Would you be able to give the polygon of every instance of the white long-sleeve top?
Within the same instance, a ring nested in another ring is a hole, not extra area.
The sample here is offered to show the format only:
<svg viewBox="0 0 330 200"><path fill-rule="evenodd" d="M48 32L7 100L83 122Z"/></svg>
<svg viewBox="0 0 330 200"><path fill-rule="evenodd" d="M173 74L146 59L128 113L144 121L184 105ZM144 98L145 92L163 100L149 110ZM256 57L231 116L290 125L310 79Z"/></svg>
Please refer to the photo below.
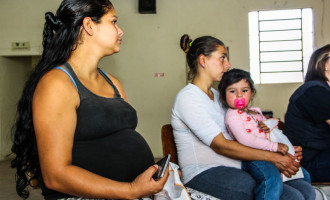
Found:
<svg viewBox="0 0 330 200"><path fill-rule="evenodd" d="M216 90L212 88L214 98L213 102L200 88L192 84L188 84L176 96L172 110L171 122L178 153L179 164L182 170L184 184L190 181L194 177L204 171L213 167L220 166L227 166L241 169L241 161L226 157L217 153L210 148L210 144L217 135L222 133L226 139L232 140L232 137L227 133L225 124L224 123L224 117L226 112L223 108L219 100L219 94Z"/></svg>

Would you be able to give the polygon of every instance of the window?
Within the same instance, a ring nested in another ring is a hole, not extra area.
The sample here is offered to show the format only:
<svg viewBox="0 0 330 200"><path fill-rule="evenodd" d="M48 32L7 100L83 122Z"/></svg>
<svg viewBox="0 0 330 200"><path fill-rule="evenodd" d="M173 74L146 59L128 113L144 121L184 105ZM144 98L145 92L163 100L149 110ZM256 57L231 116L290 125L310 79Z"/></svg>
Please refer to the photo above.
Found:
<svg viewBox="0 0 330 200"><path fill-rule="evenodd" d="M251 75L256 84L269 83L279 83L302 82L307 70L308 62L312 51L313 39L312 16L312 8L305 8L303 9L282 10L270 11L255 11L249 13L249 29L250 51L250 69Z"/></svg>

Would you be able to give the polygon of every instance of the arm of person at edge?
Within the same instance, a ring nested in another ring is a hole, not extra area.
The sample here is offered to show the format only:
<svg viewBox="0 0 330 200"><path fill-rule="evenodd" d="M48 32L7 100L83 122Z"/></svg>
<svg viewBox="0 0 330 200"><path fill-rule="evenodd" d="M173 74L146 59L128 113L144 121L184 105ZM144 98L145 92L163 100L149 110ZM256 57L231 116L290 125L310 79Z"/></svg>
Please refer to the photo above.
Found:
<svg viewBox="0 0 330 200"><path fill-rule="evenodd" d="M295 151L295 157L299 163L301 161L303 157L302 154L302 147L300 146L293 146Z"/></svg>
<svg viewBox="0 0 330 200"><path fill-rule="evenodd" d="M329 126L330 124L330 119L326 120L326 122Z"/></svg>
<svg viewBox="0 0 330 200"><path fill-rule="evenodd" d="M290 154L283 155L280 153L273 152L262 150L252 148L242 145L235 141L228 140L224 137L222 133L219 133L213 140L210 146L214 151L220 154L234 159L250 161L251 160L261 160L270 162L274 164L279 170L281 172L288 177L290 177L296 173L300 167L299 163L295 161L295 157Z"/></svg>
<svg viewBox="0 0 330 200"><path fill-rule="evenodd" d="M64 73L59 70L51 70L39 81L33 97L33 119L38 149L41 170L43 175L44 182L47 188L76 196L91 197L95 198L132 199L150 195L161 191L168 177L169 169L167 169L165 176L161 179L157 181L152 180L152 175L157 171L158 165L151 166L131 183L111 180L88 171L76 166L72 165L72 152L75 128L77 120L76 115L76 110L79 106L80 101L78 92L69 77ZM123 98L127 100L125 93L119 81L115 79L114 83L117 87Z"/></svg>

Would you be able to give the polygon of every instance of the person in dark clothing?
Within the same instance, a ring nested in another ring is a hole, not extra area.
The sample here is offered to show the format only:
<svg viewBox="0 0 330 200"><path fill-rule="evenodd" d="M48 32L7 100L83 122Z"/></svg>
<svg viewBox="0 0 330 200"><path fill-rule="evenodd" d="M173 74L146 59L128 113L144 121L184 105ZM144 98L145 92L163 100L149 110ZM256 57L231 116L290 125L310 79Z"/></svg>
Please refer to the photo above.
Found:
<svg viewBox="0 0 330 200"><path fill-rule="evenodd" d="M323 182L330 181L330 43L314 51L310 59L307 72L305 78L305 83L296 90L290 98L289 103L285 117L285 127L284 132L295 146L296 145L302 146L303 150L303 158L301 162L302 166L310 172L312 182Z"/></svg>
<svg viewBox="0 0 330 200"><path fill-rule="evenodd" d="M135 131L137 124L136 110L128 104L126 94L119 80L98 68L98 64L101 58L119 52L122 39L123 32L117 25L117 16L114 8L109 0L64 0L55 14L49 12L45 14L46 20L43 33L43 52L40 60L26 84L18 106L18 116L16 121L12 151L15 155L11 165L16 171L16 188L19 195L25 199L29 196L28 186L37 181L37 186L41 187L43 196L47 199L134 199L150 195L161 191L168 177L168 170L163 178L157 181L153 180L152 176L157 170L152 153L148 145L141 135Z"/></svg>

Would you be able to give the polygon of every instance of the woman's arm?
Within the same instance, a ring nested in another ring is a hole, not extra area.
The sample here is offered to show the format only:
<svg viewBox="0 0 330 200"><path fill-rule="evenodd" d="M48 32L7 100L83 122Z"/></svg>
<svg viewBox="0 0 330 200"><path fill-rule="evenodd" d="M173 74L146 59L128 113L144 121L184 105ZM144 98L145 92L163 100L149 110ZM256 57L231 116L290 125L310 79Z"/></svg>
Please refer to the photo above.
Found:
<svg viewBox="0 0 330 200"><path fill-rule="evenodd" d="M326 120L326 122L329 126L330 124L330 119Z"/></svg>
<svg viewBox="0 0 330 200"><path fill-rule="evenodd" d="M284 174L288 177L295 174L298 170L300 166L298 162L296 162L294 156L290 155L291 154L282 155L278 153L256 149L244 146L235 141L228 140L224 137L222 133L219 133L213 140L210 146L214 151L222 155L232 158L242 160L260 160L267 161L272 163Z"/></svg>
<svg viewBox="0 0 330 200"><path fill-rule="evenodd" d="M329 90L328 90L323 87L317 86L313 86L306 90L304 94L299 97L296 102L296 105L304 117L310 121L314 123L323 123L325 122L330 125L330 94Z"/></svg>
<svg viewBox="0 0 330 200"><path fill-rule="evenodd" d="M33 99L33 119L38 148L40 164L44 182L47 188L61 192L77 196L100 198L131 199L155 193L161 190L168 176L168 171L165 177L157 182L151 178L157 167L152 166L137 178L134 182L130 183L119 182L105 178L73 165L72 164L72 153L74 134L77 120L76 115L76 109L79 105L79 96L75 87L67 75L59 70L52 70L41 79L35 91Z"/></svg>

